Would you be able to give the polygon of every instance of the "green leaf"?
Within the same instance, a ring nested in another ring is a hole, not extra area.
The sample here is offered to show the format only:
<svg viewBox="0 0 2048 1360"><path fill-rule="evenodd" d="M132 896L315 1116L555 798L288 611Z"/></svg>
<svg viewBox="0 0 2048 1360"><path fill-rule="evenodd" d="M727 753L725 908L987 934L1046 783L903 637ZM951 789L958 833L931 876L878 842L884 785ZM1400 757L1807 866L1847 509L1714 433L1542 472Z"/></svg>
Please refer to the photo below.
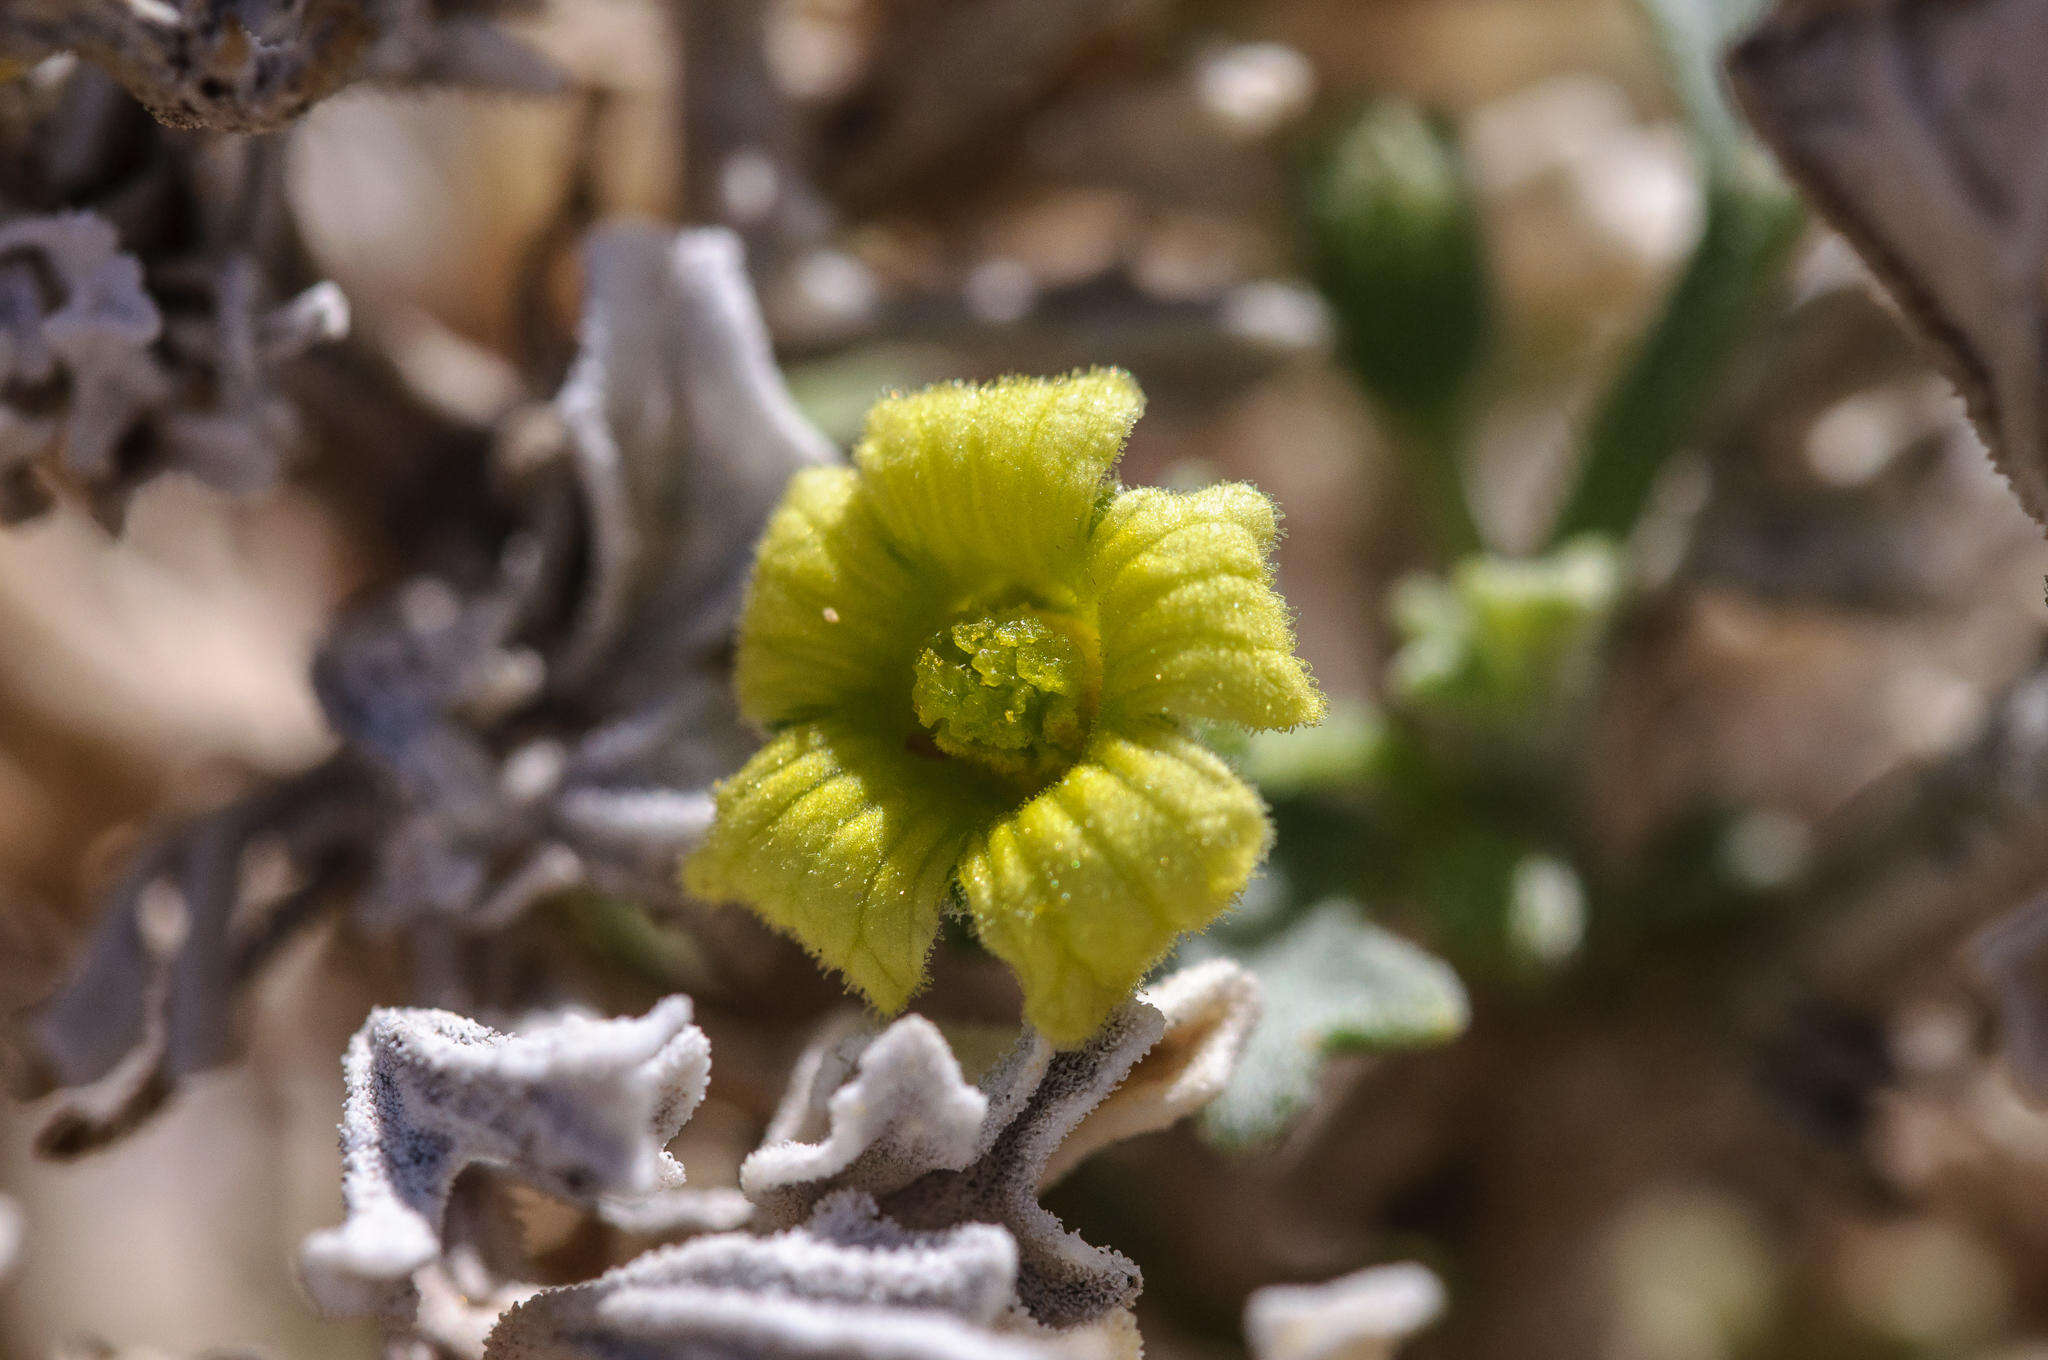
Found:
<svg viewBox="0 0 2048 1360"><path fill-rule="evenodd" d="M1463 987L1447 965L1399 937L1367 921L1354 903L1333 899L1312 909L1288 932L1240 960L1261 982L1265 1008L1231 1083L1204 1114L1204 1130L1216 1143L1239 1148L1274 1138L1294 1116L1312 1102L1325 1058L1338 1052L1386 1050L1445 1042L1463 1031L1470 1011Z"/></svg>
<svg viewBox="0 0 2048 1360"><path fill-rule="evenodd" d="M1766 181L1746 168L1708 174L1703 234L1685 270L1650 330L1645 334L1603 398L1587 435L1575 483L1551 532L1552 543L1590 533L1624 538L1635 526L1662 467L1693 433L1717 388L1728 361L1749 330L1760 303L1776 284L1805 220L1796 197L1780 183Z"/></svg>
<svg viewBox="0 0 2048 1360"><path fill-rule="evenodd" d="M1475 820L1445 827L1415 851L1409 871L1415 900L1427 910L1433 942L1469 972L1532 979L1564 966L1580 949L1588 925L1585 885L1569 860L1538 838L1501 825Z"/></svg>
<svg viewBox="0 0 2048 1360"><path fill-rule="evenodd" d="M1146 488L1121 492L1108 506L1089 543L1088 578L1097 602L1103 656L1102 707L1111 720L1160 714L1233 722L1254 728L1288 728L1320 720L1325 707L1304 663L1296 655L1292 621L1285 603L1272 589L1267 556L1276 536L1276 515L1269 499L1248 484L1225 484L1186 494Z"/></svg>
<svg viewBox="0 0 2048 1360"><path fill-rule="evenodd" d="M1658 318L1639 342L1603 399L1587 435L1577 478L1551 533L1553 543L1588 532L1624 537L1632 530L1666 461L1693 433L1721 379L1728 359L1748 333L1756 311L1787 263L1804 221L1797 197L1747 137L1727 100L1720 70L1721 54L1729 38L1760 8L1761 0L1638 0L1653 29L1701 159L1705 183L1705 212L1700 240Z"/></svg>
<svg viewBox="0 0 2048 1360"><path fill-rule="evenodd" d="M1026 1019L1060 1047L1086 1039L1182 933L1207 925L1242 890L1268 845L1270 829L1259 797L1210 751L1172 728L1158 725L1135 734L1099 733L1087 755L1055 783L979 837L960 864L960 882L981 941L1016 972L1023 989Z"/></svg>

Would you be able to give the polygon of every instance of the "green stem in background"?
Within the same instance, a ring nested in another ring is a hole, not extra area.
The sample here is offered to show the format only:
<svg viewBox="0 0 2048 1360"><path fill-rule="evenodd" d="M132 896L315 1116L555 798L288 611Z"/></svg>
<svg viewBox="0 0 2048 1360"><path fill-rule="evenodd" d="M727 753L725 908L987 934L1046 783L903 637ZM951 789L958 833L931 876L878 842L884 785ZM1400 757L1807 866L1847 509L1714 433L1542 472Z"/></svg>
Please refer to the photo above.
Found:
<svg viewBox="0 0 2048 1360"><path fill-rule="evenodd" d="M1622 538L1632 531L1666 461L1695 430L1733 353L1744 337L1757 305L1775 284L1799 234L1802 218L1797 198L1768 166L1755 159L1739 119L1726 97L1718 67L1723 47L1759 9L1763 0L1637 0L1693 139L1705 177L1705 212L1701 239L1664 308L1605 396L1587 435L1579 472L1550 535L1552 545L1589 531Z"/></svg>
<svg viewBox="0 0 2048 1360"><path fill-rule="evenodd" d="M1483 549L1483 541L1463 479L1464 423L1461 402L1448 400L1431 407L1390 412L1390 423L1411 491L1421 503L1430 528L1433 544L1445 560L1456 560Z"/></svg>
<svg viewBox="0 0 2048 1360"><path fill-rule="evenodd" d="M1624 538L1633 528L1665 463L1693 431L1759 303L1777 281L1803 221L1797 201L1782 185L1728 167L1710 172L1706 187L1706 213L1701 239L1662 312L1608 392L1589 431L1577 480L1549 537L1552 544L1589 532Z"/></svg>

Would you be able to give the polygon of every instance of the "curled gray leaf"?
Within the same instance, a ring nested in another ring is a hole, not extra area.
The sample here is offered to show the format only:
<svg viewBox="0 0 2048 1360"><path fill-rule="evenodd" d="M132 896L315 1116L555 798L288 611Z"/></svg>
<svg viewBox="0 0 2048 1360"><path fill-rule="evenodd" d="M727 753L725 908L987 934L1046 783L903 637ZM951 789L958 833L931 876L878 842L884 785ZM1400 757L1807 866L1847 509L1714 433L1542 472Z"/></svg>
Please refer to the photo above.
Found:
<svg viewBox="0 0 2048 1360"><path fill-rule="evenodd" d="M2031 0L1891 0L1877 5L1779 5L1732 50L1726 66L1745 113L1814 203L1851 242L1925 334L1958 385L1996 463L2029 514L2048 523L2048 413L2042 409L2042 375L2048 364L2037 266L2048 246L2039 164L2039 134L2048 106L2035 55L2048 40L2048 11Z"/></svg>
<svg viewBox="0 0 2048 1360"><path fill-rule="evenodd" d="M851 1184L871 1193L887 1194L935 1168L964 1167L979 1149L989 1109L988 1096L965 1081L954 1054L934 1024L911 1014L877 1034L840 1024L829 1029L800 1058L790 1089L759 1147L741 1166L739 1183L770 1223L791 1224L801 1220L827 1187Z"/></svg>
<svg viewBox="0 0 2048 1360"><path fill-rule="evenodd" d="M2048 968L2048 899L2037 898L2006 913L1979 931L1970 950L1976 973L1989 992L2001 1022L2004 1062L2019 1087L2034 1100L2048 1099L2048 1005L2044 1005L2043 974Z"/></svg>
<svg viewBox="0 0 2048 1360"><path fill-rule="evenodd" d="M415 575L339 619L318 652L312 680L342 750L314 771L264 787L228 810L166 830L122 881L72 979L35 1017L30 1057L48 1084L71 1086L103 1077L154 1031L155 995L170 1012L169 1040L110 1118L95 1116L85 1147L133 1126L182 1074L217 1063L227 1051L234 993L286 935L324 906L346 899L360 922L380 929L477 934L500 930L542 898L585 888L657 903L674 899L674 864L710 823L709 783L736 768L754 744L735 714L722 660L755 536L791 470L835 454L788 400L730 235L619 228L600 232L592 248L595 292L584 352L561 403L573 440L522 498L482 580ZM269 427L264 367L336 332L346 319L338 294L317 286L267 314L240 305L194 328L242 359L204 362L211 391L257 394L239 405L246 430ZM137 948L131 909L150 879L177 874L195 924L168 990L144 987L155 965ZM250 912L235 896L244 849L277 838L291 843L294 872L303 883L276 913ZM252 299L247 272L219 271L218 299ZM677 1204L685 1219L711 1212L703 1203Z"/></svg>
<svg viewBox="0 0 2048 1360"><path fill-rule="evenodd" d="M789 1225L826 1195L851 1188L873 1195L885 1214L909 1227L930 1229L966 1222L1001 1223L1016 1237L1020 1255L1018 1300L1034 1320L1049 1327L1074 1327L1128 1306L1139 1293L1141 1274L1128 1257L1084 1242L1037 1202L1040 1186L1079 1159L1061 1151L1098 1109L1104 1111L1092 1132L1082 1132L1081 1154L1129 1134L1156 1129L1203 1104L1225 1081L1256 1007L1255 990L1234 965L1217 961L1175 977L1121 1007L1087 1046L1060 1052L1031 1030L975 1086L969 1086L930 1022L908 1016L874 1037L830 1031L806 1056L770 1132L782 1139L755 1153L742 1168L742 1186L770 1223ZM1181 1043L1170 1047L1161 1068L1132 1091L1126 1105L1104 1105L1171 1029Z"/></svg>
<svg viewBox="0 0 2048 1360"><path fill-rule="evenodd" d="M279 308L266 308L254 263L239 254L203 270L194 293L207 298L203 310L168 317L148 289L144 260L124 250L112 223L90 212L18 217L0 225L0 524L27 519L47 508L60 485L86 494L103 518L116 519L133 485L164 472L180 471L236 495L270 486L298 437L293 407L274 391L275 371L313 346L346 334L347 305L332 284L316 284Z"/></svg>
<svg viewBox="0 0 2048 1360"><path fill-rule="evenodd" d="M546 1291L510 1310L491 1335L485 1354L493 1360L600 1360L658 1356L717 1356L740 1360L772 1360L800 1356L880 1360L1021 1360L1048 1355L1045 1343L997 1329L1011 1297L1017 1270L1017 1247L1001 1227L971 1222L931 1232L906 1231L879 1214L871 1196L847 1190L824 1199L804 1225L769 1236L725 1234L657 1250L588 1284Z"/></svg>
<svg viewBox="0 0 2048 1360"><path fill-rule="evenodd" d="M608 1020L570 1016L517 1035L502 1034L447 1012L411 1009L376 1010L351 1043L345 1063L347 1091L342 1128L344 1223L308 1237L301 1254L303 1281L322 1310L338 1316L388 1311L412 1274L441 1254L443 1216L457 1174L472 1163L494 1164L543 1189L576 1201L649 1196L682 1184L683 1168L663 1149L702 1099L709 1070L709 1043L692 1023L688 998L671 996L642 1017Z"/></svg>
<svg viewBox="0 0 2048 1360"><path fill-rule="evenodd" d="M1016 1236L1020 1255L1018 1299L1036 1321L1055 1328L1077 1325L1130 1305L1143 1287L1138 1265L1117 1251L1088 1244L1038 1203L1038 1187L1058 1146L1122 1081L1165 1031L1164 1016L1140 997L1122 1006L1086 1046L1055 1052L1042 1037L1028 1031L1014 1051L983 1080L992 1108L978 1156L961 1169L937 1169L882 1200L884 1211L910 1227L974 1221L1002 1223Z"/></svg>
<svg viewBox="0 0 2048 1360"><path fill-rule="evenodd" d="M676 1239L707 1233L726 1232L746 1226L756 1213L753 1205L739 1190L727 1187L701 1187L685 1185L665 1188L648 1195L600 1198L594 1207L599 1217L612 1227L641 1238Z"/></svg>
<svg viewBox="0 0 2048 1360"><path fill-rule="evenodd" d="M354 80L473 84L532 93L562 89L562 73L460 0L14 0L0 16L0 55L28 61L69 49L107 69L160 120L173 127L245 133L275 130Z"/></svg>
<svg viewBox="0 0 2048 1360"><path fill-rule="evenodd" d="M496 578L468 589L427 577L344 619L323 647L314 678L325 708L350 747L383 774L394 828L378 847L367 911L383 923L444 922L469 931L497 930L543 897L583 885L659 899L672 892L673 865L710 824L709 781L728 773L748 751L715 659L730 632L757 533L791 472L837 454L797 410L784 387L733 235L720 229L670 233L649 225L601 227L586 246L589 294L579 356L555 404L567 437L568 514L542 508L502 549ZM502 731L547 698L566 699L583 721L509 742ZM567 591L565 618L536 619L552 592Z"/></svg>
<svg viewBox="0 0 2048 1360"><path fill-rule="evenodd" d="M1214 959L1181 969L1144 992L1144 1000L1161 1012L1165 1022L1162 1036L1111 1095L1091 1113L1057 1146L1044 1172L1040 1187L1052 1184L1092 1153L1114 1142L1165 1129L1207 1107L1230 1085L1265 1006L1258 978L1232 960Z"/></svg>
<svg viewBox="0 0 2048 1360"><path fill-rule="evenodd" d="M670 234L655 227L620 224L594 232L584 250L588 295L578 358L557 400L588 508L592 568L574 632L558 664L565 679L580 679L620 646L671 655L678 644L701 649L703 637L664 638L678 609L723 633L746 575L757 530L795 470L837 459L837 451L799 410L784 385L736 235L719 227Z"/></svg>
<svg viewBox="0 0 2048 1360"><path fill-rule="evenodd" d="M228 1051L234 990L286 937L329 903L336 854L363 831L352 810L362 804L362 781L331 762L153 836L139 848L104 903L100 918L66 985L25 1019L26 1089L65 1088L37 1139L39 1153L73 1157L122 1135L161 1105L179 1076L215 1065Z"/></svg>
<svg viewBox="0 0 2048 1360"><path fill-rule="evenodd" d="M0 393L11 418L0 429L0 474L20 488L32 462L55 455L67 470L86 480L108 476L116 443L140 413L167 398L171 381L150 351L162 329L162 317L144 287L141 262L120 250L114 227L90 212L20 218L0 225Z"/></svg>

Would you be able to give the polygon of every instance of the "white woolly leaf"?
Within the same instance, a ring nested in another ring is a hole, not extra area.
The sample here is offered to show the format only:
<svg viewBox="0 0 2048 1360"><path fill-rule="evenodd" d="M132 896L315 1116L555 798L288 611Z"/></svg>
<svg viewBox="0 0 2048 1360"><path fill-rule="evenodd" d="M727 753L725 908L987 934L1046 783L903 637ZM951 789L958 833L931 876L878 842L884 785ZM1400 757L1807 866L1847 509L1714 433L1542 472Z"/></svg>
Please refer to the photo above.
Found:
<svg viewBox="0 0 2048 1360"><path fill-rule="evenodd" d="M1413 1262L1373 1267L1322 1284L1303 1286L1273 1286L1254 1291L1246 1303L1244 1329L1254 1360L1388 1360L1403 1341L1434 1322L1444 1310L1444 1286L1429 1269Z"/></svg>
<svg viewBox="0 0 2048 1360"><path fill-rule="evenodd" d="M1124 1005L1086 1046L1060 1052L1031 1030L974 1087L969 1087L928 1021L907 1017L866 1043L842 1031L828 1035L808 1053L771 1131L785 1140L756 1153L743 1173L743 1189L777 1222L790 1223L827 1194L850 1187L873 1195L885 1214L911 1228L934 1229L967 1222L1002 1224L1016 1237L1020 1258L1017 1298L1037 1322L1067 1328L1128 1306L1140 1290L1140 1272L1130 1259L1070 1234L1036 1199L1056 1156L1062 1172L1083 1154L1119 1137L1155 1129L1197 1106L1222 1084L1256 1003L1240 970L1224 962L1193 970ZM1159 1068L1141 1076L1126 1102L1108 1107L1072 1156L1061 1148L1128 1078L1171 1027L1178 1037ZM968 1114L983 1110L969 1138Z"/></svg>
<svg viewBox="0 0 2048 1360"><path fill-rule="evenodd" d="M877 1035L840 1025L820 1036L800 1059L789 1090L761 1146L741 1165L740 1186L774 1224L800 1221L825 1189L844 1183L880 1195L900 1188L932 1169L963 1167L977 1152L990 1105L987 1096L966 1082L947 1042L928 1020L911 1014Z"/></svg>
<svg viewBox="0 0 2048 1360"><path fill-rule="evenodd" d="M1166 1024L1163 1036L1120 1086L1058 1146L1045 1171L1041 1186L1053 1184L1089 1155L1114 1142L1165 1129L1208 1106L1231 1082L1264 1006L1259 980L1231 960L1215 959L1182 970L1143 993L1143 999L1162 1013Z"/></svg>
<svg viewBox="0 0 2048 1360"><path fill-rule="evenodd" d="M542 1188L576 1201L647 1196L680 1185L684 1170L664 1149L702 1098L709 1071L709 1041L692 1023L688 998L665 999L643 1017L607 1021L572 1016L518 1035L504 1035L445 1011L377 1009L352 1041L345 1062L347 1091L342 1128L344 1223L309 1237L302 1250L302 1277L318 1305L333 1315L386 1311L405 1296L406 1280L440 1253L442 1221L456 1174L474 1162L500 1166Z"/></svg>
<svg viewBox="0 0 2048 1360"><path fill-rule="evenodd" d="M124 252L116 225L94 212L15 217L0 227L0 525L28 519L47 509L59 485L85 492L96 515L114 524L137 484L163 472L178 470L233 495L269 486L296 442L297 420L275 383L280 366L347 332L347 305L332 284L318 284L279 307L269 308L254 263L239 257L208 267L203 308L167 289L168 304L150 295L148 280L169 272L163 259Z"/></svg>
<svg viewBox="0 0 2048 1360"><path fill-rule="evenodd" d="M974 1222L930 1233L907 1232L879 1215L871 1197L847 1190L825 1199L805 1226L765 1237L723 1234L650 1253L587 1284L543 1292L509 1312L487 1341L487 1360L640 1360L651 1357L718 1357L722 1360L772 1360L803 1356L882 1360L1021 1360L1049 1353L1040 1343L992 1330L1009 1303L1017 1271L1017 1248L1003 1228Z"/></svg>
<svg viewBox="0 0 2048 1360"><path fill-rule="evenodd" d="M11 262L0 273L0 385L50 384L61 375L69 387L60 439L66 469L88 480L109 475L116 445L138 413L166 397L170 381L149 351L162 329L162 317L145 289L141 261L121 251L114 228L98 215L82 213L20 218L0 227L0 258ZM11 437L0 448L0 464L24 464L60 435L31 418L9 425ZM39 263L59 290L55 304L44 303L35 265Z"/></svg>
<svg viewBox="0 0 2048 1360"><path fill-rule="evenodd" d="M836 449L799 411L783 383L736 236L717 227L672 234L650 226L611 225L594 233L583 251L588 291L578 359L556 401L571 438L590 513L592 577L562 669L575 676L623 641L636 611L655 617L697 612L715 595L736 607L761 524L794 470L837 460Z"/></svg>

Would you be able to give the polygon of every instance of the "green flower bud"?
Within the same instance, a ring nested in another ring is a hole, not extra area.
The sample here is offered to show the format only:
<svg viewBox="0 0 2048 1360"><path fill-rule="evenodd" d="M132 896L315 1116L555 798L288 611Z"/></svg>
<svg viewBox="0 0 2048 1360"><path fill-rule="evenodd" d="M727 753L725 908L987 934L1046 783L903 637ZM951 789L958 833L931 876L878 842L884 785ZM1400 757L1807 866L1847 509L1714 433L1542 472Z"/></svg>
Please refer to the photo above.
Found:
<svg viewBox="0 0 2048 1360"><path fill-rule="evenodd" d="M1417 415L1439 412L1455 398L1480 356L1487 328L1487 280L1478 216L1458 151L1448 131L1408 104L1389 101L1374 105L1338 136L1312 166L1307 182L1306 217L1318 279L1337 316L1347 358L1371 393L1399 413Z"/></svg>

